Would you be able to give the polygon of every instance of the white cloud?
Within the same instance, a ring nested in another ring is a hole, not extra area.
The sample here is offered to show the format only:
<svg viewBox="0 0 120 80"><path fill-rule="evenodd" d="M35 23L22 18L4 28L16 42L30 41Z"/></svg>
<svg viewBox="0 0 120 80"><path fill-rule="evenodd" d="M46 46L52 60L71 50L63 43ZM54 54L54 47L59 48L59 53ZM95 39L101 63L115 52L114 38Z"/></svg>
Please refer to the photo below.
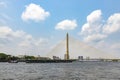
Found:
<svg viewBox="0 0 120 80"><path fill-rule="evenodd" d="M87 22L90 23L95 23L97 20L97 23L100 19L101 21L101 14L102 16L101 10L96 10L94 11L90 14L87 16Z"/></svg>
<svg viewBox="0 0 120 80"><path fill-rule="evenodd" d="M0 38L4 38L10 40L14 40L14 38L20 38L24 36L25 34L25 32L18 30L19 31L14 31L10 28L6 26L2 26L1 28L0 26Z"/></svg>
<svg viewBox="0 0 120 80"><path fill-rule="evenodd" d="M80 33L82 35L86 35L84 36L89 35L91 35L97 33L99 33L101 30L100 29L102 25L99 23L92 24L88 23L85 23L82 27L82 29Z"/></svg>
<svg viewBox="0 0 120 80"><path fill-rule="evenodd" d="M101 10L96 10L92 12L92 13L87 16L87 22L83 25L81 30L80 35L83 35L84 36L84 40L85 42L89 42L98 41L106 37L105 35L101 34L100 35L102 24L101 25L102 19L101 14L102 16Z"/></svg>
<svg viewBox="0 0 120 80"><path fill-rule="evenodd" d="M38 21L42 21L46 19L50 14L50 13L46 11L39 5L31 3L32 4L30 4L26 6L26 10L22 13L22 16L21 16L24 21L33 20Z"/></svg>
<svg viewBox="0 0 120 80"><path fill-rule="evenodd" d="M44 48L45 45L48 44L48 40L43 38L36 39L34 38L30 35L26 35L25 39L19 43L19 46L24 47L31 47L32 46L37 47Z"/></svg>
<svg viewBox="0 0 120 80"><path fill-rule="evenodd" d="M94 11L87 16L87 21L82 27L81 32L80 30L80 35L82 35L85 42L94 42L103 40L109 36L111 34L116 32L120 32L120 13L116 13L109 17L108 20L107 19L104 23L103 21L104 21L102 18L102 14L101 10L96 10Z"/></svg>
<svg viewBox="0 0 120 80"><path fill-rule="evenodd" d="M116 13L114 14L108 18L107 22L104 26L103 29L103 33L110 34L115 32L120 31L120 13Z"/></svg>
<svg viewBox="0 0 120 80"><path fill-rule="evenodd" d="M100 32L101 24L101 14L102 16L101 10L96 10L94 11L90 14L87 16L87 22L82 26L82 30L81 30L80 34L84 35L88 35Z"/></svg>
<svg viewBox="0 0 120 80"><path fill-rule="evenodd" d="M40 55L42 54L43 56L43 53L47 52L46 49L48 47L49 43L48 44L48 39L42 38L34 38L32 35L28 34L25 32L21 30L17 30L15 31L10 28L11 27L5 26L0 26L0 48L1 46L0 51L2 52L11 53L9 54L16 55L26 55L24 54L29 55Z"/></svg>
<svg viewBox="0 0 120 80"><path fill-rule="evenodd" d="M80 34L83 38L83 41L88 43L93 46L102 50L106 52L120 56L119 51L120 53L120 46L119 42L114 42L119 40L114 39L110 39L111 37L119 35L120 31L120 13L115 13L109 17L108 18L106 21L102 19L102 14L101 10L96 10L94 11L87 16L87 22L83 25L81 29ZM115 33L117 34L112 34ZM119 39L118 37L117 39Z"/></svg>
<svg viewBox="0 0 120 80"><path fill-rule="evenodd" d="M66 19L68 20L64 20L60 22L56 25L55 29L68 30L72 30L76 28L77 27L77 23L76 20L70 20Z"/></svg>
<svg viewBox="0 0 120 80"><path fill-rule="evenodd" d="M102 40L107 37L106 35L98 34L92 34L94 35L89 35L86 37L84 39L85 42L98 42Z"/></svg>

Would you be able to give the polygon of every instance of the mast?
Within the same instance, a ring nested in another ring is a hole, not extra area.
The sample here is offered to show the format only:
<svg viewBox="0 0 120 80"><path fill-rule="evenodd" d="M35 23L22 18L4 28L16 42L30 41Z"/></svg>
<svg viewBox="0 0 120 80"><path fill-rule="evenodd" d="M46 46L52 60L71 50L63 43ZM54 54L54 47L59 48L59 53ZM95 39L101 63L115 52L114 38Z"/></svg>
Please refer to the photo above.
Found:
<svg viewBox="0 0 120 80"><path fill-rule="evenodd" d="M68 60L69 60L69 36L67 32L66 37L66 50L65 59Z"/></svg>

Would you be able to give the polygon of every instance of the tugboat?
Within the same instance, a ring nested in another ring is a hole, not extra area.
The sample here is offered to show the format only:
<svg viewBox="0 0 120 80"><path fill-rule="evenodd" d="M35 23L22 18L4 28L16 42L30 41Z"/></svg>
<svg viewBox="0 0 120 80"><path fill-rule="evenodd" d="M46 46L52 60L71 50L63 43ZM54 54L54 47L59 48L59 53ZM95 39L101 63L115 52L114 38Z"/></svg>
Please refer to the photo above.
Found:
<svg viewBox="0 0 120 80"><path fill-rule="evenodd" d="M18 60L9 60L8 63L18 63Z"/></svg>

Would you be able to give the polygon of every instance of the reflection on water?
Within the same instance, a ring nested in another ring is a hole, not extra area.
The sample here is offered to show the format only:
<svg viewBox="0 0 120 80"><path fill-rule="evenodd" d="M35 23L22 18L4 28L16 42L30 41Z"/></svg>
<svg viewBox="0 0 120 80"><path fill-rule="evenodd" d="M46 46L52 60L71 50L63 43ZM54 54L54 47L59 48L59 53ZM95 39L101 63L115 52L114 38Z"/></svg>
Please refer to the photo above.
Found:
<svg viewBox="0 0 120 80"><path fill-rule="evenodd" d="M77 62L75 63L44 63L46 64L38 63L33 64L19 63L0 63L0 80L120 80L120 63L110 62Z"/></svg>

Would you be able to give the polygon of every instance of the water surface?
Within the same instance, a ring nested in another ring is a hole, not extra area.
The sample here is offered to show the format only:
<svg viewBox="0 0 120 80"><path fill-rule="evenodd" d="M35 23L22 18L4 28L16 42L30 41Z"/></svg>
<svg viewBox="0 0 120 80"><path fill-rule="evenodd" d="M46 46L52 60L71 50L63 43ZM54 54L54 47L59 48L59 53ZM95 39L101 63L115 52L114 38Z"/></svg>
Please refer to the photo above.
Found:
<svg viewBox="0 0 120 80"><path fill-rule="evenodd" d="M77 62L75 63L31 63L33 64L27 63L0 63L0 80L120 80L120 63L118 62Z"/></svg>

